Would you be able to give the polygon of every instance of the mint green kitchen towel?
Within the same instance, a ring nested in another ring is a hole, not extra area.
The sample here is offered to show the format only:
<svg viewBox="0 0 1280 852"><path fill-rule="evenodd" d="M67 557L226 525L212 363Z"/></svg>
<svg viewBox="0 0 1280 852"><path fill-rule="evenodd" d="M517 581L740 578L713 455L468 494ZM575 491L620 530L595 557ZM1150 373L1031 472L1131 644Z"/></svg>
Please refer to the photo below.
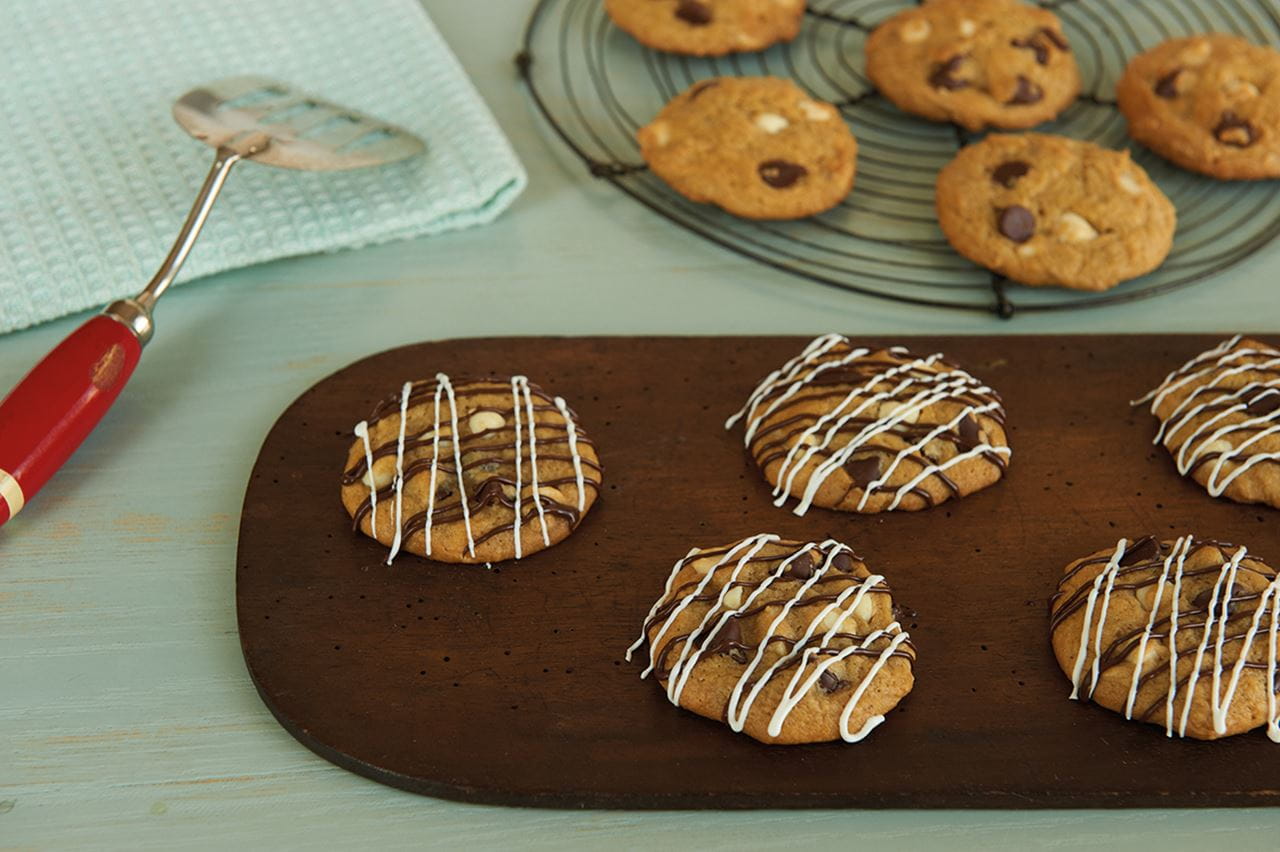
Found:
<svg viewBox="0 0 1280 852"><path fill-rule="evenodd" d="M234 171L180 280L282 257L359 246L486 223L498 215L524 187L526 177L508 142L417 0L8 0L0 13L0 333L103 304L141 289L164 257L212 160L212 150L187 136L171 117L172 100L202 82L245 74L275 77L301 89L401 125L427 140L427 154L396 165L342 173L305 173L244 163Z"/></svg>

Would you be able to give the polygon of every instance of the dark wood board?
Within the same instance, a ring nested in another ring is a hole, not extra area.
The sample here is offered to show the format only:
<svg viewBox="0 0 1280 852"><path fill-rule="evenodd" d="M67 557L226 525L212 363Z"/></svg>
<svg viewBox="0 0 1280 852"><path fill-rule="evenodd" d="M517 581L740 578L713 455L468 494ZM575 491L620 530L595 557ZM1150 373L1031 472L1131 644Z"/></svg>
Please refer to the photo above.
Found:
<svg viewBox="0 0 1280 852"><path fill-rule="evenodd" d="M943 351L1000 390L1008 406L1014 455L1008 478L991 489L927 512L861 516L815 509L802 519L771 505L768 488L745 457L739 433L721 428L761 377L801 349L807 338L505 338L430 342L373 355L321 381L287 408L266 439L246 493L236 573L239 629L247 667L266 705L300 742L339 765L396 787L450 799L515 805L627 808L875 807L1118 807L1280 805L1280 750L1259 731L1214 744L1166 739L1163 729L1067 699L1070 685L1052 658L1047 637L1047 601L1066 562L1130 536L1196 534L1245 544L1275 565L1280 557L1280 513L1216 500L1178 476L1165 452L1150 445L1156 427L1148 412L1128 406L1177 364L1221 339L1207 336L893 338L918 352ZM771 748L670 705L659 687L621 659L674 562L693 545L717 545L764 530L807 541L832 537L849 543L894 585L897 599L919 612L909 628L919 652L915 690L864 743ZM352 425L401 383L437 373L522 373L568 399L597 443L606 470L602 498L573 536L547 552L493 568L443 565L403 554L388 568L385 548L353 532L337 498Z"/></svg>

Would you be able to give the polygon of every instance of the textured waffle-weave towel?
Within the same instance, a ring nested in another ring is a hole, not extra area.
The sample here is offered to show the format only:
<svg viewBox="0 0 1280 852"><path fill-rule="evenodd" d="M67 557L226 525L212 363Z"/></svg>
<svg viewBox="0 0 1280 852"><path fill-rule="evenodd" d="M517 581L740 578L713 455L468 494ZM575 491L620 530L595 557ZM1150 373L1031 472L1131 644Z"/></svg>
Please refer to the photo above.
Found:
<svg viewBox="0 0 1280 852"><path fill-rule="evenodd" d="M407 128L427 140L427 154L399 164L343 173L307 173L247 164L236 167L180 280L287 256L353 247L489 222L524 188L525 173L491 115L417 0L7 0L0 20L0 333L112 301L141 289L165 255L212 160L212 150L187 136L170 115L172 100L202 82L248 74L271 77Z"/></svg>

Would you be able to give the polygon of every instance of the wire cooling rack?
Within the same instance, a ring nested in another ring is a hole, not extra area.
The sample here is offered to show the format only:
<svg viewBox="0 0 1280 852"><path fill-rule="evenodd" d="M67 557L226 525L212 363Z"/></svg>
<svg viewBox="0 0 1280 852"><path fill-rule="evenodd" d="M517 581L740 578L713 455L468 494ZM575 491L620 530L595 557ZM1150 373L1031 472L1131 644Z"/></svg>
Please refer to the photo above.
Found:
<svg viewBox="0 0 1280 852"><path fill-rule="evenodd" d="M1128 140L1124 121L1114 104L1114 86L1129 58L1167 38L1207 31L1234 32L1260 44L1280 43L1280 0L1045 0L1061 19L1083 76L1083 95L1057 119L1038 128L1116 148L1127 147L1176 205L1179 221L1172 251L1161 269L1102 294L1025 287L996 276L955 254L939 230L933 206L935 173L975 137L957 126L927 122L899 111L878 94L864 73L864 41L871 28L912 3L907 0L821 0L810 2L802 32L792 43L760 52L704 60L646 49L610 23L600 0L540 0L528 23L517 65L538 110L596 178L605 180L669 220L739 254L815 282L871 296L925 306L994 312L998 315L1100 306L1150 297L1205 280L1245 259L1280 233L1280 194L1274 182L1221 182L1179 170ZM723 75L774 75L792 78L815 97L836 104L859 141L858 174L853 193L832 211L793 223L742 220L676 194L643 166L634 135L669 99L699 79Z"/></svg>

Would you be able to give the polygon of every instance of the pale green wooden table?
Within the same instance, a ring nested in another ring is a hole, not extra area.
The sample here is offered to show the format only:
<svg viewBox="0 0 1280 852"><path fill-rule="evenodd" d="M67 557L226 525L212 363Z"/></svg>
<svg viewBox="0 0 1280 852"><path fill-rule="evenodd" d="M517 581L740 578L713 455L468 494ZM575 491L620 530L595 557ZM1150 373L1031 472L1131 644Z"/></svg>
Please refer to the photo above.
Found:
<svg viewBox="0 0 1280 852"><path fill-rule="evenodd" d="M493 108L532 174L529 189L506 216L489 228L351 253L275 263L180 288L159 308L159 333L122 402L47 490L0 534L0 848L383 847L393 846L587 848L606 846L737 849L811 843L833 848L994 849L1111 847L1275 849L1280 822L1277 810L1080 812L579 813L464 806L401 793L339 770L300 746L272 720L248 680L238 646L233 600L236 529L244 486L261 439L282 409L310 384L354 359L401 343L456 336L563 333L982 333L1214 331L1279 327L1280 244L1212 283L1144 303L1012 322L884 304L810 285L749 263L685 234L605 185L594 183L535 120L510 63L528 2L480 5L466 0L438 0L427 5ZM75 317L0 339L0 389L6 389L83 318Z"/></svg>

